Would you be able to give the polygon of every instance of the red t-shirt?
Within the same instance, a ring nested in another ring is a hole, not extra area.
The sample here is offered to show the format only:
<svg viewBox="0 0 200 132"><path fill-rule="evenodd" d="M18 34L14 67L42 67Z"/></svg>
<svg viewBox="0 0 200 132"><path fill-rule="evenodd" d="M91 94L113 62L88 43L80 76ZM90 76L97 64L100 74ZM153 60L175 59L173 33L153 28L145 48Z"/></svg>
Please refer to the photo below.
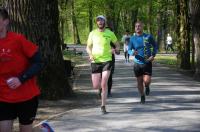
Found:
<svg viewBox="0 0 200 132"><path fill-rule="evenodd" d="M26 81L21 85L18 88L14 89L9 88L6 82L7 79L11 77L19 77L30 65L29 59L31 58L38 49L37 45L36 45L29 41L22 35L17 34L13 32L8 32L6 37L2 39L0 39L0 101L7 102L12 102L10 103L25 101L31 99L31 98L40 94L40 92L39 88L36 83L36 77L34 77Z"/></svg>

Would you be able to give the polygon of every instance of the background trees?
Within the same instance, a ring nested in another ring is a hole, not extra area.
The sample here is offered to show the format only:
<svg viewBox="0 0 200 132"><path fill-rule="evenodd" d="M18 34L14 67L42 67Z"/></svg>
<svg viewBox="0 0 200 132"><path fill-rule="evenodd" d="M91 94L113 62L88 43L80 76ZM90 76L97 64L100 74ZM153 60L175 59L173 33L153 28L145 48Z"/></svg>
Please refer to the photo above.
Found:
<svg viewBox="0 0 200 132"><path fill-rule="evenodd" d="M144 21L145 27L145 31L153 34L158 43L160 52L164 52L166 44L165 43L167 33L169 33L173 36L174 47L177 53L177 67L182 69L193 70L195 71L195 77L199 79L200 73L200 39L199 35L200 31L200 2L197 0L132 0L50 0L4 0L0 0L1 5L2 5L8 9L11 16L11 30L25 34L28 38L39 45L43 58L48 64L39 77L39 81L42 88L43 96L51 99L62 98L71 95L72 89L69 84L68 79L65 74L68 67L64 66L64 61L62 55L61 45L65 43L68 44L85 44L90 31L96 27L95 18L98 15L105 15L108 21L108 25L111 26L118 37L119 41L122 35L126 29L130 30L133 34L134 30L134 23L138 20Z"/></svg>

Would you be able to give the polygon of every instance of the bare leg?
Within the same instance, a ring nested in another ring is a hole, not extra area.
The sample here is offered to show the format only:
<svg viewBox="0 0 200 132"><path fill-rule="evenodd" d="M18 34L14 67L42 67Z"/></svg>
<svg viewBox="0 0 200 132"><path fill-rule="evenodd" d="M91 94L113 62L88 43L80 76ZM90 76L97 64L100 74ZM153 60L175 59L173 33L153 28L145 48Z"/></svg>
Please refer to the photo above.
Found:
<svg viewBox="0 0 200 132"><path fill-rule="evenodd" d="M143 78L144 82L145 92L147 96L150 94L150 87L149 86L151 82L151 76L147 75L144 75Z"/></svg>
<svg viewBox="0 0 200 132"><path fill-rule="evenodd" d="M139 90L141 96L144 95L144 91L143 80L143 76L138 76L140 77L137 77L138 90Z"/></svg>
<svg viewBox="0 0 200 132"><path fill-rule="evenodd" d="M95 89L99 89L100 87L101 82L100 84L101 80L101 73L94 73L96 74L92 74L92 80L93 88Z"/></svg>
<svg viewBox="0 0 200 132"><path fill-rule="evenodd" d="M32 124L28 125L20 125L20 132L32 132L33 131Z"/></svg>
<svg viewBox="0 0 200 132"><path fill-rule="evenodd" d="M151 76L147 75L144 75L143 77L144 85L145 87L149 87L149 86L151 82Z"/></svg>
<svg viewBox="0 0 200 132"><path fill-rule="evenodd" d="M4 121L0 121L0 132L12 132L13 121L11 120L6 120Z"/></svg>
<svg viewBox="0 0 200 132"><path fill-rule="evenodd" d="M101 89L102 87L102 106L105 106L106 105L107 93L107 85L108 79L110 75L110 71L103 71L102 74Z"/></svg>
<svg viewBox="0 0 200 132"><path fill-rule="evenodd" d="M143 75L138 77L137 76L138 89L140 93L141 97L141 103L144 104L145 102L144 88L143 81Z"/></svg>

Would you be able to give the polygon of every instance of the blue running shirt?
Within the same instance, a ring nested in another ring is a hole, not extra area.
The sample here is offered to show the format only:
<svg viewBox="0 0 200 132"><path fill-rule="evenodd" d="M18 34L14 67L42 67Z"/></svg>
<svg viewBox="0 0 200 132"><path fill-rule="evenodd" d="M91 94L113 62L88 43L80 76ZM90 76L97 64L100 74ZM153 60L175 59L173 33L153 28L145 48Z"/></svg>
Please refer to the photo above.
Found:
<svg viewBox="0 0 200 132"><path fill-rule="evenodd" d="M135 51L138 51L138 55L135 55L134 60L134 62L140 64L144 64L148 62L147 59L151 56L155 56L157 52L157 45L154 39L153 40L153 36L149 34L143 33L143 34L139 36L135 34L132 37L131 35L130 41L128 47L128 54L133 55Z"/></svg>

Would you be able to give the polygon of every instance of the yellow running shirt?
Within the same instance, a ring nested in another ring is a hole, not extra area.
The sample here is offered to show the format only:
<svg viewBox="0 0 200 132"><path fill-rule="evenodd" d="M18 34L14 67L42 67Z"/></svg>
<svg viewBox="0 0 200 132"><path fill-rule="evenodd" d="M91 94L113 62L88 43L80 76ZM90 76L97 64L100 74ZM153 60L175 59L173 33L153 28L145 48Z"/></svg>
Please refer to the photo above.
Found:
<svg viewBox="0 0 200 132"><path fill-rule="evenodd" d="M92 46L92 53L94 60L95 63L110 61L112 60L112 52L110 44L111 42L114 43L118 40L117 39L114 33L108 29L106 29L102 32L101 33L98 29L94 29L96 30L91 31L88 38L87 44L88 46Z"/></svg>

